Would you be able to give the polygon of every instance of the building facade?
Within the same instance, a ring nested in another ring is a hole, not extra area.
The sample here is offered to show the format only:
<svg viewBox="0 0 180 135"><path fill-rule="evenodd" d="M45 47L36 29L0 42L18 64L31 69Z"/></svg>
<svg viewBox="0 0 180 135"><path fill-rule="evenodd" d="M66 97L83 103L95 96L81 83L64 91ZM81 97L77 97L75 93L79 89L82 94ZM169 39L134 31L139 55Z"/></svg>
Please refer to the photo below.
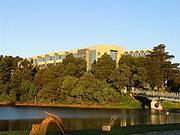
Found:
<svg viewBox="0 0 180 135"><path fill-rule="evenodd" d="M139 56L145 56L149 54L151 54L149 53L153 50L149 50L145 49L147 50L136 50L126 51L125 50L124 55Z"/></svg>
<svg viewBox="0 0 180 135"><path fill-rule="evenodd" d="M99 58L104 54L106 53L110 55L115 62L118 63L119 59L120 59L121 55L126 54L124 55L140 56L144 56L148 54L150 50L142 50L128 51L124 51L124 47L117 46L113 45L101 44L102 45L98 45L85 48L72 50L63 51L51 53L39 55L28 58L28 60L32 62L33 65L36 65L40 67L41 68L45 67L49 65L56 65L61 64L64 58L69 54L73 54L74 57L80 57L84 58L87 62L87 69L91 69L91 65L96 62L98 58Z"/></svg>

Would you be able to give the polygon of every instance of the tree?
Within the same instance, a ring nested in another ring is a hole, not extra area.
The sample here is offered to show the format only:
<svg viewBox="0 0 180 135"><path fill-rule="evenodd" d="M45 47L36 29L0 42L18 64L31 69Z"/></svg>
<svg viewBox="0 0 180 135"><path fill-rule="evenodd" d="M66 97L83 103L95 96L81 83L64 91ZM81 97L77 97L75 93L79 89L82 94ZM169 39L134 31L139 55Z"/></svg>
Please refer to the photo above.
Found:
<svg viewBox="0 0 180 135"><path fill-rule="evenodd" d="M147 55L147 57L154 58L159 62L157 63L161 63L159 64L163 63L163 62L171 59L175 57L173 55L169 55L169 52L166 52L165 49L166 46L164 44L160 44L160 45L154 47L152 53L151 51L149 55Z"/></svg>
<svg viewBox="0 0 180 135"><path fill-rule="evenodd" d="M32 82L28 80L24 80L21 84L21 90L23 91L23 95L22 93L23 96L20 96L24 98L22 99L29 99L27 100L32 101L36 99L37 97L37 91L36 87Z"/></svg>
<svg viewBox="0 0 180 135"><path fill-rule="evenodd" d="M149 83L152 90L155 88L159 89L161 87L163 80L163 75L161 70L161 66L157 63L159 62L155 60L157 59L154 59L150 58L152 59L147 59L147 61L146 66L148 71L147 74L147 82Z"/></svg>
<svg viewBox="0 0 180 135"><path fill-rule="evenodd" d="M16 69L17 69L18 65L18 62L23 59L19 57L18 56L14 58L15 57L9 56L5 56L4 58L1 54L0 59L0 93L4 95L4 96L9 94L9 90L10 90L9 86L9 82L11 77Z"/></svg>
<svg viewBox="0 0 180 135"><path fill-rule="evenodd" d="M72 76L76 77L77 76L78 68L77 66L72 63L69 63L66 67L63 73L64 76L69 76L67 75Z"/></svg>
<svg viewBox="0 0 180 135"><path fill-rule="evenodd" d="M62 64L63 64L65 68L64 72L64 76L70 75L75 77L79 78L86 72L87 68L86 60L85 60L82 58L76 58L72 56L74 55L71 54L67 55L65 59L64 58Z"/></svg>
<svg viewBox="0 0 180 135"><path fill-rule="evenodd" d="M38 99L41 103L42 101L45 102L43 101L47 102L51 102L56 100L59 99L59 91L58 91L62 84L62 78L59 77L54 80L55 81L49 82L46 86L45 84L41 90L40 89L37 95L38 97Z"/></svg>
<svg viewBox="0 0 180 135"><path fill-rule="evenodd" d="M20 75L21 76L22 71L19 69L17 69L13 74L11 78L9 83L10 89L10 95L9 95L12 100L15 101L19 101L21 93L20 88L20 84L22 83L21 79Z"/></svg>
<svg viewBox="0 0 180 135"><path fill-rule="evenodd" d="M71 94L73 97L77 98L79 102L82 101L80 102L85 101L93 101L93 94L97 88L96 89L97 85L97 80L96 80L94 75L93 75L89 72L88 72L84 74L79 80L75 89L72 89Z"/></svg>
<svg viewBox="0 0 180 135"><path fill-rule="evenodd" d="M174 67L174 70L172 70L171 77L168 79L167 84L168 89L173 92L180 92L180 72L179 68L176 67L180 64L172 64L172 67Z"/></svg>
<svg viewBox="0 0 180 135"><path fill-rule="evenodd" d="M120 59L118 65L118 70L113 74L111 78L114 83L116 87L117 88L121 88L125 87L129 90L131 90L132 87L141 88L143 88L147 86L147 71L145 65L145 61L146 61L144 57L134 57L130 55L123 55Z"/></svg>
<svg viewBox="0 0 180 135"><path fill-rule="evenodd" d="M42 89L44 85L43 81L44 77L44 72L48 69L44 68L42 69L40 69L39 72L36 73L34 77L34 81L33 79L35 85L37 89L37 91L41 90Z"/></svg>
<svg viewBox="0 0 180 135"><path fill-rule="evenodd" d="M57 77L56 74L56 72L53 72L53 71L49 69L50 70L46 70L43 75L43 86L45 86L52 82L54 82Z"/></svg>
<svg viewBox="0 0 180 135"><path fill-rule="evenodd" d="M161 75L162 79L161 84L158 84L162 86L160 87L159 85L159 89L164 90L166 88L168 80L173 80L173 76L175 76L172 74L176 73L173 71L178 70L178 65L180 64L172 64L170 61L170 60L175 57L173 55L169 55L169 53L165 51L165 47L167 47L163 44L161 44L155 47L154 48L152 52L147 56L147 60L150 60L152 63L152 61L156 61L155 64L157 65L153 65L151 66L155 66L159 68L160 71L158 71L160 77ZM152 67L154 68L156 67Z"/></svg>
<svg viewBox="0 0 180 135"><path fill-rule="evenodd" d="M28 80L32 82L34 77L34 73L35 75L33 68L33 66L26 60L25 60L21 62L22 65L16 69L13 73L9 82L10 91L13 91L9 93L14 93L9 95L14 97L12 97L13 100L16 96L16 101L20 101L21 97L21 95L22 97L24 93L23 92L21 89L21 83L26 80ZM15 94L17 95L14 95Z"/></svg>
<svg viewBox="0 0 180 135"><path fill-rule="evenodd" d="M127 87L127 88L131 86L131 80L130 82L132 74L132 73L130 69L131 68L125 65L127 64L122 64L122 65L117 68L119 69L114 70L114 71L109 78L110 78L110 83L112 86L114 88L118 90L124 90L125 87Z"/></svg>
<svg viewBox="0 0 180 135"><path fill-rule="evenodd" d="M76 88L72 89L70 95L72 96L75 103L87 102L89 101L98 103L102 104L106 102L114 101L118 101L119 97L119 95L117 91L110 87L111 86L104 81L102 81L95 79L95 76L88 72L87 72L80 78L76 86Z"/></svg>
<svg viewBox="0 0 180 135"><path fill-rule="evenodd" d="M0 64L0 68L1 78L2 84L8 83L10 78L11 78L12 68L13 70L12 65L12 63L14 59L12 56L6 56L2 58L1 59Z"/></svg>
<svg viewBox="0 0 180 135"><path fill-rule="evenodd" d="M147 79L147 70L145 64L146 66L146 61L145 57L141 57L142 56L138 57L134 57L133 70L133 72L132 70L133 74L132 78L134 82L134 86L133 87L141 88L144 89L148 86Z"/></svg>
<svg viewBox="0 0 180 135"><path fill-rule="evenodd" d="M109 77L111 74L112 74L116 67L116 63L115 63L110 55L106 54L102 55L99 59L98 57L98 61L93 65L92 66L92 70L93 76L94 74L96 78L100 80L106 80L108 83Z"/></svg>
<svg viewBox="0 0 180 135"><path fill-rule="evenodd" d="M61 93L59 93L61 98L62 98L68 102L69 103L74 103L72 96L71 98L72 94L71 93L74 88L75 90L78 80L79 79L71 76L67 76L65 77L64 78L64 79L62 83L61 89L57 90Z"/></svg>

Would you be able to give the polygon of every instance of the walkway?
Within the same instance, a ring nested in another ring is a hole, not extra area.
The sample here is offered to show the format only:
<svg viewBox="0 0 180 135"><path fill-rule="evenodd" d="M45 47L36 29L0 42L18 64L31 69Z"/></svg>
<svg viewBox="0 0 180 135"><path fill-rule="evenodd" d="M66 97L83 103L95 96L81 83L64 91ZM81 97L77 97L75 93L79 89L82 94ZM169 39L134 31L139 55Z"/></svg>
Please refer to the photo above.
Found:
<svg viewBox="0 0 180 135"><path fill-rule="evenodd" d="M131 93L134 97L135 96L143 97L147 98L151 100L157 100L155 101L166 100L180 102L180 93L168 92L163 92L159 91L161 92L157 91L158 92L152 91L144 91L136 90L132 90Z"/></svg>

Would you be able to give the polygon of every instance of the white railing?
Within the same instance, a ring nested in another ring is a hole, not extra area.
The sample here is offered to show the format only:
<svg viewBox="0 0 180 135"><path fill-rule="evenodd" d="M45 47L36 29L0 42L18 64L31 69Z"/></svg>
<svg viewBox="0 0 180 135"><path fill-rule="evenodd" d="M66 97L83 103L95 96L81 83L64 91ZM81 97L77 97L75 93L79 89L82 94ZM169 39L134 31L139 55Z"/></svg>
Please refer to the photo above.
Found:
<svg viewBox="0 0 180 135"><path fill-rule="evenodd" d="M137 90L133 90L132 89L131 94L136 95L143 95L149 97L153 97L157 98L155 97L162 99L167 99L167 98L176 100L180 100L180 93L176 92L178 93L172 92L168 92L156 91L158 92L152 91L145 91Z"/></svg>

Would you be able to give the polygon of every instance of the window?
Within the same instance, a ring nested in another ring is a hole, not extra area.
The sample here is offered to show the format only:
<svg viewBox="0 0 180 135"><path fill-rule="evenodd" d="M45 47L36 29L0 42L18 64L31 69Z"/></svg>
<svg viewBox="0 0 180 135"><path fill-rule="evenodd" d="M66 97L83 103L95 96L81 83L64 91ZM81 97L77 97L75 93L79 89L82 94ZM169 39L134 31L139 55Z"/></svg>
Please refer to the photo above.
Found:
<svg viewBox="0 0 180 135"><path fill-rule="evenodd" d="M62 62L57 62L56 65L58 65L62 64Z"/></svg>
<svg viewBox="0 0 180 135"><path fill-rule="evenodd" d="M77 57L77 53L73 53L73 55L76 59Z"/></svg>
<svg viewBox="0 0 180 135"><path fill-rule="evenodd" d="M44 63L43 65L39 65L40 68L45 67Z"/></svg>
<svg viewBox="0 0 180 135"><path fill-rule="evenodd" d="M113 61L116 61L117 57L117 51L115 50L110 50L110 56L112 57Z"/></svg>
<svg viewBox="0 0 180 135"><path fill-rule="evenodd" d="M53 56L52 55L51 60L54 60L55 58L55 56Z"/></svg>
<svg viewBox="0 0 180 135"><path fill-rule="evenodd" d="M45 58L40 58L39 57L38 62L44 62L45 60Z"/></svg>
<svg viewBox="0 0 180 135"><path fill-rule="evenodd" d="M95 63L96 61L96 50L92 50L91 52L92 56L92 63Z"/></svg>
<svg viewBox="0 0 180 135"><path fill-rule="evenodd" d="M56 60L61 59L61 55L57 55L56 58Z"/></svg>
<svg viewBox="0 0 180 135"><path fill-rule="evenodd" d="M84 57L85 59L86 55L85 53L81 53L76 56L78 57Z"/></svg>
<svg viewBox="0 0 180 135"><path fill-rule="evenodd" d="M51 66L55 64L53 63L48 63L47 66Z"/></svg>
<svg viewBox="0 0 180 135"><path fill-rule="evenodd" d="M55 57L53 56L48 56L47 58L46 56L46 61L54 60Z"/></svg>
<svg viewBox="0 0 180 135"><path fill-rule="evenodd" d="M65 59L66 56L65 55L61 55L61 59Z"/></svg>
<svg viewBox="0 0 180 135"><path fill-rule="evenodd" d="M82 55L80 54L78 54L78 57L82 57Z"/></svg>
<svg viewBox="0 0 180 135"><path fill-rule="evenodd" d="M87 55L85 54L80 55L83 57L84 57Z"/></svg>
<svg viewBox="0 0 180 135"><path fill-rule="evenodd" d="M49 61L50 59L49 55L47 58L46 56L46 61Z"/></svg>
<svg viewBox="0 0 180 135"><path fill-rule="evenodd" d="M37 63L37 59L33 59L35 60L32 60L32 64L36 64Z"/></svg>

